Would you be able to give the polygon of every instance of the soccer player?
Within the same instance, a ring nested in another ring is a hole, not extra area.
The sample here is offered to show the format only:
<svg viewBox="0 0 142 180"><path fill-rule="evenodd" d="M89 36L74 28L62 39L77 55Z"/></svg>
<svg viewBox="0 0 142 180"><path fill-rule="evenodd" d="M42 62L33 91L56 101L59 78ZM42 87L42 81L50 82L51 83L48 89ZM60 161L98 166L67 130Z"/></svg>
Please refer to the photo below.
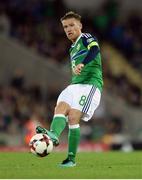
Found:
<svg viewBox="0 0 142 180"><path fill-rule="evenodd" d="M96 37L88 33L82 33L82 29L81 16L71 11L70 11L61 18L61 22L64 30L67 37L72 43L71 47L69 51L70 55L70 60L72 72L72 77L71 84L64 89L59 96L57 102L55 109L55 113L51 124L50 131L46 130L46 129L39 126L35 129L37 133L44 133L48 134L51 138L55 146L59 144L59 138L66 125L67 121L69 126L68 139L68 155L66 159L60 164L63 167L71 167L76 166L75 159L80 139L80 120L88 121L92 117L94 112L98 106L100 102L101 94L103 85L102 74L102 70L100 50Z"/></svg>

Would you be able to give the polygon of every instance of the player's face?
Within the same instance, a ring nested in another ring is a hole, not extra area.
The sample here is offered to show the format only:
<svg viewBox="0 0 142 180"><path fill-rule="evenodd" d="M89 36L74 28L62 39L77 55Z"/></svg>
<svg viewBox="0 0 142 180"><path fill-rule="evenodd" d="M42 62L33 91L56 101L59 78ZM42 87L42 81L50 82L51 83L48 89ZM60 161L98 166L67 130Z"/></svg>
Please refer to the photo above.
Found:
<svg viewBox="0 0 142 180"><path fill-rule="evenodd" d="M75 42L78 37L79 37L81 33L82 25L80 21L74 18L68 18L70 19L66 19L62 21L63 28L69 40L72 40L70 41Z"/></svg>

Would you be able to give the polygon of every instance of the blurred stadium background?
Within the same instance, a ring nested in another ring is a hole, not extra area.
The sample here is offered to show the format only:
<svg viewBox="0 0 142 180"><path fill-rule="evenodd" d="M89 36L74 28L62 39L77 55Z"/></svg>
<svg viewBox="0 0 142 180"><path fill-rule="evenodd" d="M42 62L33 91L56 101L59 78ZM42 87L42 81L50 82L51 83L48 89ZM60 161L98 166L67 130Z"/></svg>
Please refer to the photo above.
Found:
<svg viewBox="0 0 142 180"><path fill-rule="evenodd" d="M73 10L81 14L84 28L82 32L89 32L94 34L98 39L101 47L103 64L104 78L104 90L100 106L97 110L92 120L88 123L81 122L82 132L80 149L98 151L113 150L132 151L136 149L142 149L142 5L141 0L90 0L88 1L76 0L2 0L0 2L0 151L8 149L16 149L26 150L29 139L33 134L36 126L40 124L48 128L52 119L53 112L56 100L61 90L69 83L70 77L68 50L70 46L70 42L66 39L60 23L60 19L68 10ZM62 135L60 149L64 149L67 142L67 128Z"/></svg>

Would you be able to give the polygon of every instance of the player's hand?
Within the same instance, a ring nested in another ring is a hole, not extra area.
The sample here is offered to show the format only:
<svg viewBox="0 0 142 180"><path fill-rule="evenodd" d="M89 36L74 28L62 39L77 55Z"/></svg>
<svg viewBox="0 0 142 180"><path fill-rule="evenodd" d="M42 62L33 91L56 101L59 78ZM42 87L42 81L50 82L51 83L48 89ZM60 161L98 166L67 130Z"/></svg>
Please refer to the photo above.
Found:
<svg viewBox="0 0 142 180"><path fill-rule="evenodd" d="M84 64L80 63L82 64L79 64L76 66L75 67L73 70L74 74L79 75L80 75L81 72L83 67L84 67Z"/></svg>

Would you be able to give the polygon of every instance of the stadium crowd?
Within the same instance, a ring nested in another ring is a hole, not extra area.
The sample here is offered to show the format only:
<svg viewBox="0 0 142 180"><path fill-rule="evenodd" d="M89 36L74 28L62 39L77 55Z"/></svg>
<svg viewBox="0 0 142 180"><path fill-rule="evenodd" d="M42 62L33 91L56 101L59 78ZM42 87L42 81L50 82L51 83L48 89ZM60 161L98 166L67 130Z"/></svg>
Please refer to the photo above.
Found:
<svg viewBox="0 0 142 180"><path fill-rule="evenodd" d="M36 125L35 126L40 123L46 127L48 127L48 123L50 122L52 114L53 114L53 108L55 105L56 99L58 95L59 91L59 87L49 87L48 91L46 94L42 92L41 87L37 84L31 84L33 85L27 87L25 84L26 80L22 71L18 69L11 80L7 86L0 86L0 132L6 132L9 134L13 132L14 131L23 134L27 132L23 132L27 129L27 123L34 122L32 123ZM31 132L34 133L36 132Z"/></svg>
<svg viewBox="0 0 142 180"><path fill-rule="evenodd" d="M26 45L37 50L41 54L47 57L51 57L58 63L64 63L68 56L67 52L65 52L66 47L70 46L69 42L66 39L60 24L60 18L68 9L62 1L54 0L50 1L50 0L12 0L14 1L6 0L2 0L0 3L0 16L1 22L7 27L4 29L9 29L8 34L13 37L18 39ZM139 15L135 12L129 15L126 19L122 20L122 18L119 19L120 13L119 5L118 1L114 0L107 1L97 12L88 17L87 13L83 13L83 20L85 23L84 31L95 33L98 38L100 42L105 40L112 43L115 46L122 51L122 52L127 58L130 63L135 67L141 71L142 69L141 63L142 53L142 20ZM2 26L1 29L2 32Z"/></svg>
<svg viewBox="0 0 142 180"><path fill-rule="evenodd" d="M50 57L55 63L63 65L68 63L68 53L66 50L70 45L66 39L60 24L60 18L68 9L62 1L54 0L50 1L50 0L0 0L0 32L11 37L19 40L19 42L24 44L49 59ZM23 75L19 77L13 77L7 86L0 85L0 131L5 131L9 132L10 128L10 124L17 124L18 131L23 131L28 121L32 119L37 119L46 126L48 126L47 119L51 120L53 110L59 91L58 87L49 88L46 95L42 93L41 87L38 85L32 85L29 87L25 87L25 79ZM142 67L141 63L142 55L142 21L137 14L131 14L124 22L118 18L120 13L119 8L119 4L115 1L111 1L106 2L103 7L91 16L87 16L85 12L82 19L85 24L84 30L87 32L95 33L100 42L105 41L109 42L123 53L131 64L139 71L142 72ZM107 63L104 63L104 74L106 85L104 86L125 100L129 105L140 107L142 104L142 98L141 89L130 82L124 74L122 74L118 77L114 77L107 67ZM110 132L115 130L114 126L116 126L116 131L121 131L121 119L118 117L114 117L109 121L115 122L113 126L113 130L109 126L107 130ZM122 87L120 92L118 87ZM103 132L106 126L101 132Z"/></svg>
<svg viewBox="0 0 142 180"><path fill-rule="evenodd" d="M9 134L10 136L16 134L22 134L25 138L23 142L28 143L30 138L35 132L35 127L40 124L48 128L51 122L56 100L60 92L60 87L54 85L48 88L46 93L42 91L41 87L37 84L32 84L31 86L27 86L25 77L22 71L18 69L13 76L7 86L0 86L0 132ZM92 122L90 121L91 124L87 125L87 124L82 122L82 138L85 140L98 140L103 137L107 133L116 133L121 132L122 128L122 124L121 117L117 114L118 115L113 114L107 121L104 112L106 107L102 103L100 112L93 118L95 118ZM0 144L5 145L4 139L0 139Z"/></svg>

